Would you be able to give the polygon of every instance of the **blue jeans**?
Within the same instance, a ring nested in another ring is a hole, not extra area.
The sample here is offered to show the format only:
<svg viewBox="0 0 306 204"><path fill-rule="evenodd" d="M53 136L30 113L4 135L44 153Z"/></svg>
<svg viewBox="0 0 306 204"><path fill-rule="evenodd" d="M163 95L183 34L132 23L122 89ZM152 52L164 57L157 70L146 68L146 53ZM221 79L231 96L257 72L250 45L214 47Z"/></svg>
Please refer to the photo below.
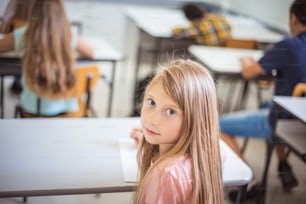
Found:
<svg viewBox="0 0 306 204"><path fill-rule="evenodd" d="M236 112L223 115L220 118L220 127L222 132L230 135L234 137L237 136L245 137L260 138L270 138L272 133L272 129L268 121L269 109L261 109L252 112L248 111Z"/></svg>

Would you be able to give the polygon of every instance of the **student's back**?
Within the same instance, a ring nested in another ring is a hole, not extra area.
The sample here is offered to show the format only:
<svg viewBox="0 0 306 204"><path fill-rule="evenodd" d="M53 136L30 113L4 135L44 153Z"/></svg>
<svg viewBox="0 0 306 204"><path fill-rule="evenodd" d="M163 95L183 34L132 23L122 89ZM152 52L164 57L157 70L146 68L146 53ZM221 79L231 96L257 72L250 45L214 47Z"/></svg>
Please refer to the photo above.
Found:
<svg viewBox="0 0 306 204"><path fill-rule="evenodd" d="M11 33L6 35L5 39L0 41L4 48L2 51L14 50L22 54L23 62L23 81L22 79L23 90L20 97L22 106L25 111L34 114L36 113L37 101L37 97L42 98L41 103L41 115L56 115L65 112L78 111L78 106L77 99L73 98L61 100L57 99L52 99L54 94L55 96L70 90L76 84L75 67L75 61L73 49L88 57L93 57L92 49L85 44L78 36L76 32L72 32L72 30L64 9L63 0L37 0L33 5L29 23L27 26L20 28Z"/></svg>

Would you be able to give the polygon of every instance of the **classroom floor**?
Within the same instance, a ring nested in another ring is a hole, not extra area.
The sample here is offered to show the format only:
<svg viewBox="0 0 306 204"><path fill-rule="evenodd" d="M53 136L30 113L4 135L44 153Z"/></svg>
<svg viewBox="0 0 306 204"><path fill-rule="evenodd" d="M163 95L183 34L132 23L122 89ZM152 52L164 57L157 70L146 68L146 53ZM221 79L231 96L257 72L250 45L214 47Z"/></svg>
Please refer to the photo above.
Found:
<svg viewBox="0 0 306 204"><path fill-rule="evenodd" d="M299 186L295 188L290 192L283 192L277 173L277 161L274 153L273 155L269 175L267 199L267 204L301 204L306 203L306 165L292 155L288 158L293 167L295 173L299 180ZM133 63L126 59L118 63L114 91L114 98L112 108L112 117L128 117L131 112L134 86L133 69ZM28 204L101 204L122 204L131 203L131 193L116 193L114 194L88 195L58 196L40 197L32 197L28 198ZM252 140L249 141L245 156L254 172L256 179L260 180L265 156L265 144L263 140ZM106 10L109 8L115 8L113 4L95 3L92 7L88 1L89 7L83 10L78 10L79 14L87 17L87 21L83 21L86 35L93 35L103 33L103 27L97 26L94 29L91 25L97 23L96 19L100 12L92 12L88 13L88 8L92 11ZM98 83L93 96L93 105L98 117L106 117L107 105L109 90L106 83L101 79ZM10 92L9 88L13 80L13 77L5 77L5 86L5 118L13 118L15 105L18 101L18 96ZM250 91L247 109L253 109L256 107L256 95L255 88L253 85ZM223 101L228 89L228 82L220 82L218 85L218 92ZM110 64L106 63L100 63L101 73L109 79L110 73ZM23 203L21 198L9 198L5 199L0 199L0 204L10 204ZM145 63L141 67L141 72L140 76L144 76L148 72L150 65ZM69 1L69 5L68 9L72 10L83 1ZM237 84L232 98L237 98L238 91L241 85ZM266 99L270 97L271 92L267 91L265 94ZM225 204L231 203L226 196ZM231 189L226 188L226 192ZM237 140L241 143L243 140ZM254 201L250 201L249 203L254 203Z"/></svg>

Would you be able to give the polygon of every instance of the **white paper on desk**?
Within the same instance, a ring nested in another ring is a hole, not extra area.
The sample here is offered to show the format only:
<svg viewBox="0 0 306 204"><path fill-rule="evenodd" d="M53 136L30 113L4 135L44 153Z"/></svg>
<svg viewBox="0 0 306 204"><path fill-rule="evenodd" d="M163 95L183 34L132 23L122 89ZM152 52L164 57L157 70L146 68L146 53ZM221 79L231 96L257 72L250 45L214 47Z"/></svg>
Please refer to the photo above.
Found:
<svg viewBox="0 0 306 204"><path fill-rule="evenodd" d="M136 182L138 169L136 157L137 152L137 148L134 143L133 139L128 138L126 139L119 139L119 144L121 160L121 164L124 177L124 180L127 182Z"/></svg>

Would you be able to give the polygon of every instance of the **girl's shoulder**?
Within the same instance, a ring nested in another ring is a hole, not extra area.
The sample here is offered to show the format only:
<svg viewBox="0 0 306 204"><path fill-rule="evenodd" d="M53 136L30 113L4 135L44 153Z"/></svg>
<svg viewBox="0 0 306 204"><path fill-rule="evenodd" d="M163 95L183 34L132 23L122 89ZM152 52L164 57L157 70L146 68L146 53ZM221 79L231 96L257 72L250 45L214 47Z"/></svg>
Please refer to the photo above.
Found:
<svg viewBox="0 0 306 204"><path fill-rule="evenodd" d="M192 178L192 160L190 156L186 154L184 155L173 157L167 158L160 162L156 167L159 171L163 172L162 174L170 175L175 178L180 178L184 177L187 180L191 180Z"/></svg>

